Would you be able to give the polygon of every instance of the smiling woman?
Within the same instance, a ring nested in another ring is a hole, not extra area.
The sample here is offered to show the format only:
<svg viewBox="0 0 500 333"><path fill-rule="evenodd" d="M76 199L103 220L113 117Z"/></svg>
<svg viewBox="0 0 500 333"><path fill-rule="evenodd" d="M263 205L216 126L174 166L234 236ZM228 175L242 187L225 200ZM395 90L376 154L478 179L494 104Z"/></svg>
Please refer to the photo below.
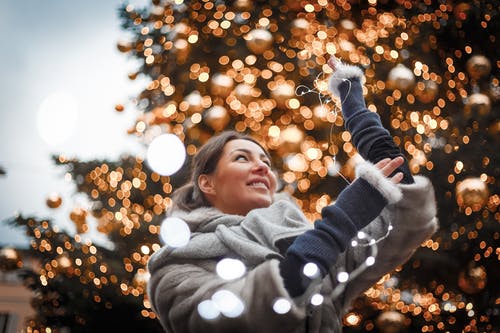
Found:
<svg viewBox="0 0 500 333"><path fill-rule="evenodd" d="M342 316L354 298L407 259L420 244L436 230L435 209L432 186L426 178L411 175L405 161L375 114L365 107L360 80L361 70L332 61L331 91L343 94L343 114L360 154L374 163L363 162L358 165L358 178L342 191L335 202L322 210L320 219L311 225L290 195L276 192L277 181L268 152L253 138L234 131L225 132L210 139L194 156L191 177L188 183L174 192L167 220L176 221L165 226L164 240L169 238L169 228L180 224L185 241L180 245L169 243L151 256L148 266L151 276L148 286L149 299L166 332L341 332ZM378 257L349 243L357 235L365 235L378 240Z"/></svg>

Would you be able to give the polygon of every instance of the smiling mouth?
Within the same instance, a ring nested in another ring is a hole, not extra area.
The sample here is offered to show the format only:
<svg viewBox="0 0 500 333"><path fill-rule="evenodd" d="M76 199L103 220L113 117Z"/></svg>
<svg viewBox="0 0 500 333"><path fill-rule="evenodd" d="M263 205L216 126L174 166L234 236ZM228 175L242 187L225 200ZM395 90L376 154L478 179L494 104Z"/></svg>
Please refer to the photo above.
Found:
<svg viewBox="0 0 500 333"><path fill-rule="evenodd" d="M253 187L259 188L263 188L268 189L268 188L267 184L263 182L258 181L256 182L252 182L248 184L248 186Z"/></svg>

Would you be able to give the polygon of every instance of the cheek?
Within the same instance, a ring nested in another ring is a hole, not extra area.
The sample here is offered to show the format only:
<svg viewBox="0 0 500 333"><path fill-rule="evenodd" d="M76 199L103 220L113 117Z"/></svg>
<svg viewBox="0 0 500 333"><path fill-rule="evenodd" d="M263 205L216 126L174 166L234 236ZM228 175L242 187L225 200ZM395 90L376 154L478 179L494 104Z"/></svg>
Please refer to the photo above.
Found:
<svg viewBox="0 0 500 333"><path fill-rule="evenodd" d="M277 184L277 178L275 174L271 172L270 175L271 188L271 192L276 192Z"/></svg>

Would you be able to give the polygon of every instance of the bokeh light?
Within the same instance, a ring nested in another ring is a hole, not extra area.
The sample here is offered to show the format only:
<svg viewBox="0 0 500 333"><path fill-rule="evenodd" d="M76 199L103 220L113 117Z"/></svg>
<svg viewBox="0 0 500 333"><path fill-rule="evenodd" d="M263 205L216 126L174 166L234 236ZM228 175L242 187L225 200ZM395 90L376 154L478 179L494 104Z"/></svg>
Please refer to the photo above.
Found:
<svg viewBox="0 0 500 333"><path fill-rule="evenodd" d="M147 153L147 161L152 170L163 176L171 175L178 171L181 168L185 161L186 155L186 150L182 142L179 137L173 134L163 134L153 139L148 148Z"/></svg>
<svg viewBox="0 0 500 333"><path fill-rule="evenodd" d="M162 222L160 230L160 236L165 245L175 248L185 246L189 241L191 234L189 227L182 219L175 217L168 217Z"/></svg>
<svg viewBox="0 0 500 333"><path fill-rule="evenodd" d="M78 113L78 106L74 97L66 92L55 92L47 97L41 104L37 116L37 125L40 137L47 143L52 146L56 146L65 142L73 133L75 129Z"/></svg>
<svg viewBox="0 0 500 333"><path fill-rule="evenodd" d="M231 280L239 278L243 276L246 272L246 268L244 264L240 260L228 258L224 258L217 263L216 267L216 271L218 275L222 278L226 280Z"/></svg>

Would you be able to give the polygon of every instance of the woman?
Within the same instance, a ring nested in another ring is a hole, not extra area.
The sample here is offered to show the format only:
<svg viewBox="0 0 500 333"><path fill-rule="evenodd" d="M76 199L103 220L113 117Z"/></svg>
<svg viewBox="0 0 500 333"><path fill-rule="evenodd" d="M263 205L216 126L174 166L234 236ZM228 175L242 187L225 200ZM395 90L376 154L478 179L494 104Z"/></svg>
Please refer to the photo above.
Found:
<svg viewBox="0 0 500 333"><path fill-rule="evenodd" d="M151 278L148 286L151 303L166 332L341 332L341 317L348 309L352 300L386 274L408 259L417 247L437 229L435 201L432 186L425 177L412 176L406 163L376 114L367 110L363 99L361 81L363 74L359 68L343 64L333 58L328 62L333 70L329 83L330 91L341 99L343 115L359 153L370 162L363 162L357 168L357 179L342 191L335 203L324 208L321 219L311 225L293 201L275 194L277 181L271 168L269 155L257 141L235 132L226 132L212 139L202 147L194 159L191 181L175 193L169 215L180 218L188 224L192 233L191 239L186 246L175 249L164 247L152 256L149 263ZM366 248L350 247L350 240L361 230L375 239L382 238L378 245L378 255L374 263L361 274L347 282L339 295L334 295L338 272L351 272L367 260ZM236 296L243 304L244 310L235 314L223 313L210 320L201 315L198 306L222 290ZM216 275L216 265L223 258L237 258L246 265L247 271L242 277L228 281ZM277 300L288 300L289 308L279 312L273 307ZM315 294L323 295L324 302L311 304L311 297ZM304 274L304 267L308 264L317 269L316 273ZM384 238L390 223L394 229Z"/></svg>

